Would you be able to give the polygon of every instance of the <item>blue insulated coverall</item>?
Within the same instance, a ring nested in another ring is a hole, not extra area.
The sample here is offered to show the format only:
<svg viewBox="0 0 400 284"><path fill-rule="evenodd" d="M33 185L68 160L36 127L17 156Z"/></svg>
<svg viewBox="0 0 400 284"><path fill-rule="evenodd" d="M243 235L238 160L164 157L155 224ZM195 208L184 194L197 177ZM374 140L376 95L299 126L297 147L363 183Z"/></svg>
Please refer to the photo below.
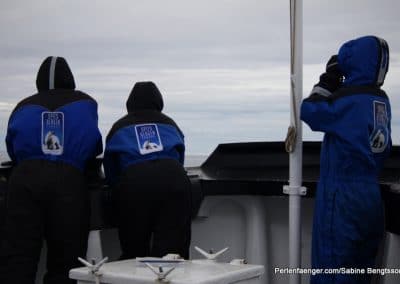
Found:
<svg viewBox="0 0 400 284"><path fill-rule="evenodd" d="M389 51L385 41L373 36L366 36L345 43L340 49L338 55L339 68L345 78L340 88L328 97L315 93L303 101L301 108L301 118L314 131L320 131L325 133L321 149L320 176L315 204L312 249L312 267L321 269L330 268L353 268L366 269L375 265L376 253L384 231L383 209L378 180L378 176L384 161L390 152L391 144L391 111L389 99L381 87L388 69ZM311 283L370 283L370 274L318 274L311 277Z"/></svg>

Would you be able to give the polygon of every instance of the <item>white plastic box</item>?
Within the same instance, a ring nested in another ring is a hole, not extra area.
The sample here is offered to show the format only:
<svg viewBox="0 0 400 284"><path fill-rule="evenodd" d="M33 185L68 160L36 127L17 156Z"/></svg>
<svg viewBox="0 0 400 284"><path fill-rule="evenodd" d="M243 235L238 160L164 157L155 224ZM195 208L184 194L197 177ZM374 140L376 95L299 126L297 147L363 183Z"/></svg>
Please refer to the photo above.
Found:
<svg viewBox="0 0 400 284"><path fill-rule="evenodd" d="M264 272L264 267L260 265L246 265L248 264L235 265L227 263L219 263L205 260L203 261L193 261L187 261L177 264L173 264L176 268L162 281L172 284L226 284L233 283L260 284L260 277ZM99 283L120 284L131 284L162 283L158 282L157 275L154 273L144 264L132 259L132 260L119 261L107 263L99 269L102 274ZM95 277L88 268L78 268L70 270L70 278L77 280L77 284L82 284L95 283ZM167 271L173 265L163 265L163 269Z"/></svg>

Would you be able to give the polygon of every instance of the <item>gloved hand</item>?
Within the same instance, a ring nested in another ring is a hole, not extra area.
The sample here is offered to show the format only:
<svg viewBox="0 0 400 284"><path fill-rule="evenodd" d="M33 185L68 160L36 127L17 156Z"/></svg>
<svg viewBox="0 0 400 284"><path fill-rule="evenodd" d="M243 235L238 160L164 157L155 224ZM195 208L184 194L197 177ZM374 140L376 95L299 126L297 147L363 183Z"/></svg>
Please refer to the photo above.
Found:
<svg viewBox="0 0 400 284"><path fill-rule="evenodd" d="M343 81L343 75L342 75L338 64L337 55L333 55L329 60L326 66L326 72L320 75L320 79L318 83L314 87L311 94L316 93L325 96L329 96L338 89L341 85Z"/></svg>

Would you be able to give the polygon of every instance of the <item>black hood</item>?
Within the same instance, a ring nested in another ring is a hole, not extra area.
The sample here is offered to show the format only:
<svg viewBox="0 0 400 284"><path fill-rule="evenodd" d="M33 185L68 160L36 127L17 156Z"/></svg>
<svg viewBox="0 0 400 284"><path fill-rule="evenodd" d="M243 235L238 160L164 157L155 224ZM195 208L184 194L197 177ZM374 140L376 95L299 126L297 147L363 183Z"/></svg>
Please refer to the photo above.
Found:
<svg viewBox="0 0 400 284"><path fill-rule="evenodd" d="M75 90L75 84L73 75L66 61L63 57L47 57L41 65L37 75L36 84L38 91L45 91L55 89L66 89Z"/></svg>
<svg viewBox="0 0 400 284"><path fill-rule="evenodd" d="M134 86L127 101L126 105L128 112L133 112L139 110L151 110L162 111L163 107L163 101L162 96L159 90L156 85L152 82L137 82Z"/></svg>

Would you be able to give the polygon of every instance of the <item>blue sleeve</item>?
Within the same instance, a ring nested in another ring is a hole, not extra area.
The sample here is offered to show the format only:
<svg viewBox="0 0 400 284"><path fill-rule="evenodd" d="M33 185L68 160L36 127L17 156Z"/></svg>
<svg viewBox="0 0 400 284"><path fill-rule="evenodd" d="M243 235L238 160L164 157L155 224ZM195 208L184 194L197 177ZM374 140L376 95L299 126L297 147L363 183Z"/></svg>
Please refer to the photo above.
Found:
<svg viewBox="0 0 400 284"><path fill-rule="evenodd" d="M103 153L103 145L102 136L98 126L98 111L97 102L93 111L93 116L95 117L93 126L96 130L97 140L94 149L94 158L95 158L101 154Z"/></svg>
<svg viewBox="0 0 400 284"><path fill-rule="evenodd" d="M96 159L96 157L103 153L103 145L102 136L98 127L98 122L97 105L96 108L91 115L92 115L93 119L90 126L91 136L93 140L93 145L90 152L88 159ZM90 129L86 129L87 132ZM89 119L86 120L90 121Z"/></svg>
<svg viewBox="0 0 400 284"><path fill-rule="evenodd" d="M314 131L319 131L328 133L334 131L337 120L337 116L334 104L325 97L318 95L313 94L308 98L304 100L301 105L301 111L300 116L301 120L308 124L310 128Z"/></svg>
<svg viewBox="0 0 400 284"><path fill-rule="evenodd" d="M111 138L107 140L104 153L104 158L103 162L106 181L110 186L115 184L118 180L120 174L123 170L122 167L127 165L131 161L132 157L129 153L130 145L135 143L134 137L134 133L128 128L121 128L116 132L114 134Z"/></svg>
<svg viewBox="0 0 400 284"><path fill-rule="evenodd" d="M100 131L98 127L98 118L97 107L97 103L96 106L93 116L94 115L95 118L93 128L97 129L96 130L96 139L97 139L95 143L96 143L94 149L94 155L93 153L94 158L95 158L101 154L103 153L103 147L102 136Z"/></svg>

